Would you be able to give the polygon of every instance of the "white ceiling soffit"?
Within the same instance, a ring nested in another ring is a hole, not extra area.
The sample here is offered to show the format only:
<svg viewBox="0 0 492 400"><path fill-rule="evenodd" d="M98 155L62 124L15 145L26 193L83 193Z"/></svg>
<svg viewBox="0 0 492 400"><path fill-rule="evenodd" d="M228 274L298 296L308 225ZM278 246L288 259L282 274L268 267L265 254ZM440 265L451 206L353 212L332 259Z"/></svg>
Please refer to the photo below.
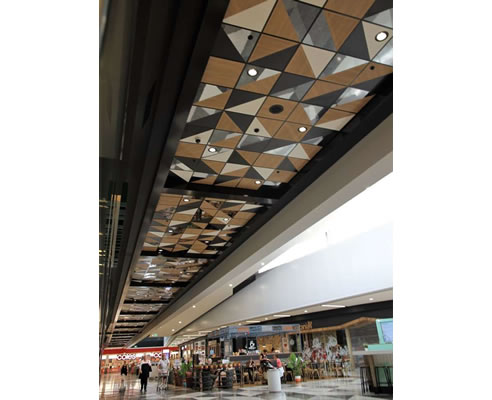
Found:
<svg viewBox="0 0 492 400"><path fill-rule="evenodd" d="M311 226L392 171L392 149L393 120L391 115L357 144L314 182L271 219L270 223L263 226L234 252L190 289L177 301L166 310L140 334L133 339L129 345L133 345L153 333L157 333L161 336L173 336L180 332L183 328L232 295L232 289L259 270L263 262L277 250Z"/></svg>
<svg viewBox="0 0 492 400"><path fill-rule="evenodd" d="M283 309L279 314L292 316L306 314L321 312L326 312L340 308L341 305L348 307L364 304L380 302L393 300L393 289L366 293L362 295L342 299L338 299L334 301L308 305L294 309ZM187 327L184 332L169 339L166 345L170 346L179 344L206 335L205 330L198 327L200 320L194 322ZM220 328L221 326L236 325L240 323L243 325L250 325L255 323L248 323L247 321L256 320L262 322L279 319L273 314L257 315L254 317L249 317L248 320L238 320L233 318L228 322L221 325L217 324L213 328L207 329L208 331ZM200 335L198 332L202 332Z"/></svg>
<svg viewBox="0 0 492 400"><path fill-rule="evenodd" d="M331 244L326 239L326 244L322 249L287 263L258 276L254 281L186 327L186 331L210 330L222 325L242 323L266 316L285 315L286 311L316 305L349 306L343 300L356 295L361 296L390 289L393 285L392 272L392 239L393 235L392 222L383 222L383 224L362 232L342 241ZM364 302L371 302L367 296Z"/></svg>

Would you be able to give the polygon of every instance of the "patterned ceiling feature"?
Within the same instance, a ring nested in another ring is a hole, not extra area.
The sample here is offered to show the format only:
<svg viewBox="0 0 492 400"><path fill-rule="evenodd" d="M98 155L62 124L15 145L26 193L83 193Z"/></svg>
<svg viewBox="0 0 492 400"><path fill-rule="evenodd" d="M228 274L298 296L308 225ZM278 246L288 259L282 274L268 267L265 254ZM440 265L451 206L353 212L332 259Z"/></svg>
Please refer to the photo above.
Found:
<svg viewBox="0 0 492 400"><path fill-rule="evenodd" d="M165 304L164 301L170 300L175 293L179 290L179 288L163 287L154 287L141 286L137 287L130 287L127 294L127 300L161 300L164 302L157 307L157 311L161 306ZM142 306L142 311L154 311L154 304L146 304ZM123 308L124 310L127 309L126 306L134 306L129 304L125 304ZM128 307L128 311L138 311L138 310Z"/></svg>
<svg viewBox="0 0 492 400"><path fill-rule="evenodd" d="M173 299L181 288L178 284L183 286L207 266L211 259L197 257L198 254L210 255L218 255L227 245L238 231L244 227L265 206L249 201L220 199L211 197L196 197L170 194L162 194L156 207L149 231L146 237L143 250L158 253L151 256L141 255L132 274L131 282L136 286L129 286L114 332L132 332L137 333L159 312ZM208 134L207 140L214 140L225 146L231 139L231 132L216 132ZM214 160L196 160L195 168L204 174L214 167ZM232 168L223 175L235 179L241 172L236 168ZM209 88L202 86L198 98L207 98ZM165 256L159 253L175 253L176 257ZM119 339L115 336L110 345L115 345ZM189 161L185 158L180 158L185 166ZM144 323L127 322L139 320ZM121 329L126 326L133 326L133 328ZM200 137L206 137L206 133Z"/></svg>
<svg viewBox="0 0 492 400"><path fill-rule="evenodd" d="M184 194L161 194L143 245L144 254L138 259L116 327L118 332L109 345L126 343L175 298L186 284L207 268L230 244L239 232L265 210L265 205L236 199L263 188L277 190L288 184L375 97L380 96L378 88L393 71L393 28L392 1L382 0L230 0L192 104L172 162L165 187Z"/></svg>
<svg viewBox="0 0 492 400"><path fill-rule="evenodd" d="M132 281L166 283L171 284L175 282L187 282L191 277L202 269L208 261L207 259L172 258L168 257L165 257L158 255L160 256L146 256L140 257L132 277Z"/></svg>
<svg viewBox="0 0 492 400"><path fill-rule="evenodd" d="M252 219L263 206L258 204L245 201L220 199L208 197L202 198L194 198L186 196L167 194L162 194L154 214L150 229L144 244L144 250L152 251L161 250L174 253L216 255L231 239L236 233ZM244 166L230 163L220 179L225 186L228 182L244 180ZM193 162L185 157L181 157L182 164L196 165L194 174L210 175L210 169L214 166L213 160L204 159ZM161 266L159 274L167 273L170 267L175 271L192 273L184 270L184 263L179 267L179 259L169 260L164 259L155 261ZM143 270L137 268L137 273ZM197 265L193 264L195 270Z"/></svg>
<svg viewBox="0 0 492 400"><path fill-rule="evenodd" d="M181 182L254 190L267 186L275 188L287 183L340 131L377 95L377 87L387 75L392 74L392 3L385 0L314 0L308 1L286 0L231 0L204 73L171 167L171 176L178 177ZM148 247L158 247L159 239L149 235ZM202 251L202 245L194 245Z"/></svg>
<svg viewBox="0 0 492 400"><path fill-rule="evenodd" d="M163 304L124 304L121 310L123 312L127 311L138 312L146 312L159 311ZM127 296L128 299L131 296ZM132 289L134 288L129 288ZM151 288L154 289L156 288Z"/></svg>

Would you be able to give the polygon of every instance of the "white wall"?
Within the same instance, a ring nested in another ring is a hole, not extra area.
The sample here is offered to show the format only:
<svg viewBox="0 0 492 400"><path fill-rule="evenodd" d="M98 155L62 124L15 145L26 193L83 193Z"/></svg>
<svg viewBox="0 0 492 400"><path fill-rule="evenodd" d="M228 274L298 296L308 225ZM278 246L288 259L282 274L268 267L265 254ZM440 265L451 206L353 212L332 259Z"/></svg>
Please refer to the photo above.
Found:
<svg viewBox="0 0 492 400"><path fill-rule="evenodd" d="M262 315L267 315L321 303L333 303L341 299L392 288L392 224L388 223L343 242L333 245L310 255L271 270L257 276L257 280L207 313L188 327L202 329L255 318Z"/></svg>

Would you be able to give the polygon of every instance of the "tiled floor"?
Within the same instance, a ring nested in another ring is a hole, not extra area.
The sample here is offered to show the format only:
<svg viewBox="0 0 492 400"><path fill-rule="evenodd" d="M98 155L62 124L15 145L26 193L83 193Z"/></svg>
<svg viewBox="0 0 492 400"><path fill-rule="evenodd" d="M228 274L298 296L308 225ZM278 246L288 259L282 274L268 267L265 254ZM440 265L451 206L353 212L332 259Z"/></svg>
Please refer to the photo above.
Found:
<svg viewBox="0 0 492 400"><path fill-rule="evenodd" d="M232 400L246 400L250 399L263 400L338 400L362 400L378 398L388 399L392 397L383 395L375 396L361 393L360 382L358 378L344 378L308 381L298 385L292 384L283 384L281 393L269 393L266 385L238 387L231 390L223 390L215 389L209 392L199 392L171 385L167 391L157 393L156 388L156 381L149 381L147 393L140 393L140 383L135 377L129 377L126 384L127 388L124 393L119 393L120 375L112 374L102 380L100 386L100 399L106 399L131 400L135 399L146 400L164 399L187 400L217 400L221 399Z"/></svg>

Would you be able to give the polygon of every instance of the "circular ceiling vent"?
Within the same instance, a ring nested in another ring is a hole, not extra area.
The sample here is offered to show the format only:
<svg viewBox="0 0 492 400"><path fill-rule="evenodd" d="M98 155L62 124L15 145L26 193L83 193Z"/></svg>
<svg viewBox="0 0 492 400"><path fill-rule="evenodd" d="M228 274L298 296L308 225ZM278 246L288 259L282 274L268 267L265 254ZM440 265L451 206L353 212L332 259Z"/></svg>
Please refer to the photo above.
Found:
<svg viewBox="0 0 492 400"><path fill-rule="evenodd" d="M272 105L269 109L270 113L274 114L278 114L282 112L284 109L284 107L283 106L279 104L274 104L276 105Z"/></svg>

